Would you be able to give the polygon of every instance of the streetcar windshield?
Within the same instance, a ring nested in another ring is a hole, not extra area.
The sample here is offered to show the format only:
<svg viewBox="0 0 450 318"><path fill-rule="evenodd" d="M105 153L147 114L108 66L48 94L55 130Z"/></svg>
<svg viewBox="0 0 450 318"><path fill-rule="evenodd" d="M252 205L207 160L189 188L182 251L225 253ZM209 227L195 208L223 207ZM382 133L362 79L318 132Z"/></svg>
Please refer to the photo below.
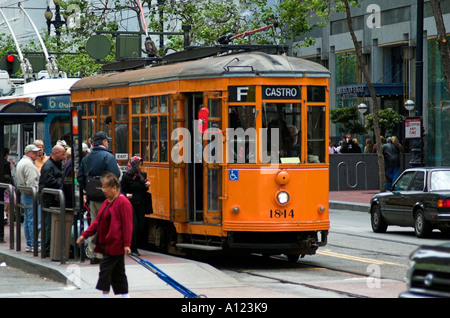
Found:
<svg viewBox="0 0 450 318"><path fill-rule="evenodd" d="M269 152L278 151L280 160L283 163L301 163L301 103L263 103L262 116L262 128L267 128L267 151ZM278 140L272 137L272 133L278 135Z"/></svg>
<svg viewBox="0 0 450 318"><path fill-rule="evenodd" d="M229 127L228 158L227 163L256 163L256 154L255 131L255 106L229 106Z"/></svg>

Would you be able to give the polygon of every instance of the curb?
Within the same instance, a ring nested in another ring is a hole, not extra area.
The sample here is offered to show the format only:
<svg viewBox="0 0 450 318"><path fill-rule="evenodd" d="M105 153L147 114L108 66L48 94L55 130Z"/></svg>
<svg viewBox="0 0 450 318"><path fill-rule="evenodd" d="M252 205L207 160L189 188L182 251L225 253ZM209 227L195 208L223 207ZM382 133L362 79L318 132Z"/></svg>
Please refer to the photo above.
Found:
<svg viewBox="0 0 450 318"><path fill-rule="evenodd" d="M329 209L346 210L348 210L358 212L366 212L368 213L370 209L370 204L364 203L350 203L343 201L329 201Z"/></svg>
<svg viewBox="0 0 450 318"><path fill-rule="evenodd" d="M14 256L15 252L0 251L0 259L4 262L9 266L19 269L28 273L36 274L36 275L54 280L54 281L66 284L68 279L65 274L66 270L62 269L55 265L49 264L44 264L40 261L30 257L22 256L19 254L15 255Z"/></svg>

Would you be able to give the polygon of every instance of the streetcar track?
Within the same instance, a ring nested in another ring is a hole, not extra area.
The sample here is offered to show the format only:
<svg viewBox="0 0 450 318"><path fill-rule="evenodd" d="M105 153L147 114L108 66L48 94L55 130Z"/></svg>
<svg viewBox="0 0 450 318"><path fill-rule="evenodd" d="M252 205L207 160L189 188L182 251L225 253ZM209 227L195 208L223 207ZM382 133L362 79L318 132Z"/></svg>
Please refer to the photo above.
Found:
<svg viewBox="0 0 450 318"><path fill-rule="evenodd" d="M351 250L369 253L370 254L375 254L375 253L373 250L364 249L362 248L348 247L331 244L327 244L327 246L334 247L347 250ZM376 252L377 255L378 254L384 255L386 256L399 258L404 256L402 256L395 254L388 253L380 251L381 252ZM317 254L320 254L321 251L319 250Z"/></svg>
<svg viewBox="0 0 450 318"><path fill-rule="evenodd" d="M334 289L318 286L310 284L300 283L274 277L272 277L261 274L245 271L239 271L233 270L238 273L242 273L253 276L272 280L276 281L282 284L289 284L319 290L327 292L332 292L341 295L347 296L353 298L369 298L369 297L352 293Z"/></svg>
<svg viewBox="0 0 450 318"><path fill-rule="evenodd" d="M399 241L392 239L381 238L377 236L377 238L376 236L377 241L383 241L388 242L405 245L409 245L413 246L418 247L423 244L411 243ZM357 237L367 239L373 239L373 237L363 236L365 235L353 234L347 233L345 232L333 231L329 234L333 233L350 236L355 237ZM328 243L327 246L329 245L333 245Z"/></svg>

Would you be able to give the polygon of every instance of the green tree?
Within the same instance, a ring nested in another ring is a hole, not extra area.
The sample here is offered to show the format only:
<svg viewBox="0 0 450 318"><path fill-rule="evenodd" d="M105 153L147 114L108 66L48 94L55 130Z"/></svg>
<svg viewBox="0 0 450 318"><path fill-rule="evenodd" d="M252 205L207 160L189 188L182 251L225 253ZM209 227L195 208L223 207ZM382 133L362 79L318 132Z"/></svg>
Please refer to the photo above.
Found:
<svg viewBox="0 0 450 318"><path fill-rule="evenodd" d="M366 129L360 121L360 116L358 110L356 106L352 106L350 107L337 108L330 110L330 120L336 124L340 124L339 131L343 134L349 133L354 134L361 135L366 133Z"/></svg>
<svg viewBox="0 0 450 318"><path fill-rule="evenodd" d="M380 134L385 136L393 134L397 129L399 124L402 120L402 116L398 114L398 112L391 108L387 108L383 110L379 110L378 114L379 122ZM367 130L373 130L373 114L369 114L365 117L367 122L366 127Z"/></svg>

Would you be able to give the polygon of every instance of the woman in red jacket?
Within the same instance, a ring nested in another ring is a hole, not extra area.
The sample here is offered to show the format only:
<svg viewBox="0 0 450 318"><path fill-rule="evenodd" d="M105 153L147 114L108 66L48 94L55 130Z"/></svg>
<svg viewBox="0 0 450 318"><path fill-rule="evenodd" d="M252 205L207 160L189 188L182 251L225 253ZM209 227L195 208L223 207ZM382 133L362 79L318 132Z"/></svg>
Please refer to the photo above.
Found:
<svg viewBox="0 0 450 318"><path fill-rule="evenodd" d="M86 238L97 234L97 243L94 251L98 253L103 253L104 257L100 264L100 270L99 277L96 288L103 291L103 297L108 297L111 285L115 294L122 294L123 297L128 297L128 283L125 271L125 266L124 255L131 252L130 248L133 226L133 209L131 204L127 198L120 193L120 182L114 174L107 172L101 178L102 185L106 198L101 207L97 216L94 221L89 227L77 240L77 244L82 244Z"/></svg>

